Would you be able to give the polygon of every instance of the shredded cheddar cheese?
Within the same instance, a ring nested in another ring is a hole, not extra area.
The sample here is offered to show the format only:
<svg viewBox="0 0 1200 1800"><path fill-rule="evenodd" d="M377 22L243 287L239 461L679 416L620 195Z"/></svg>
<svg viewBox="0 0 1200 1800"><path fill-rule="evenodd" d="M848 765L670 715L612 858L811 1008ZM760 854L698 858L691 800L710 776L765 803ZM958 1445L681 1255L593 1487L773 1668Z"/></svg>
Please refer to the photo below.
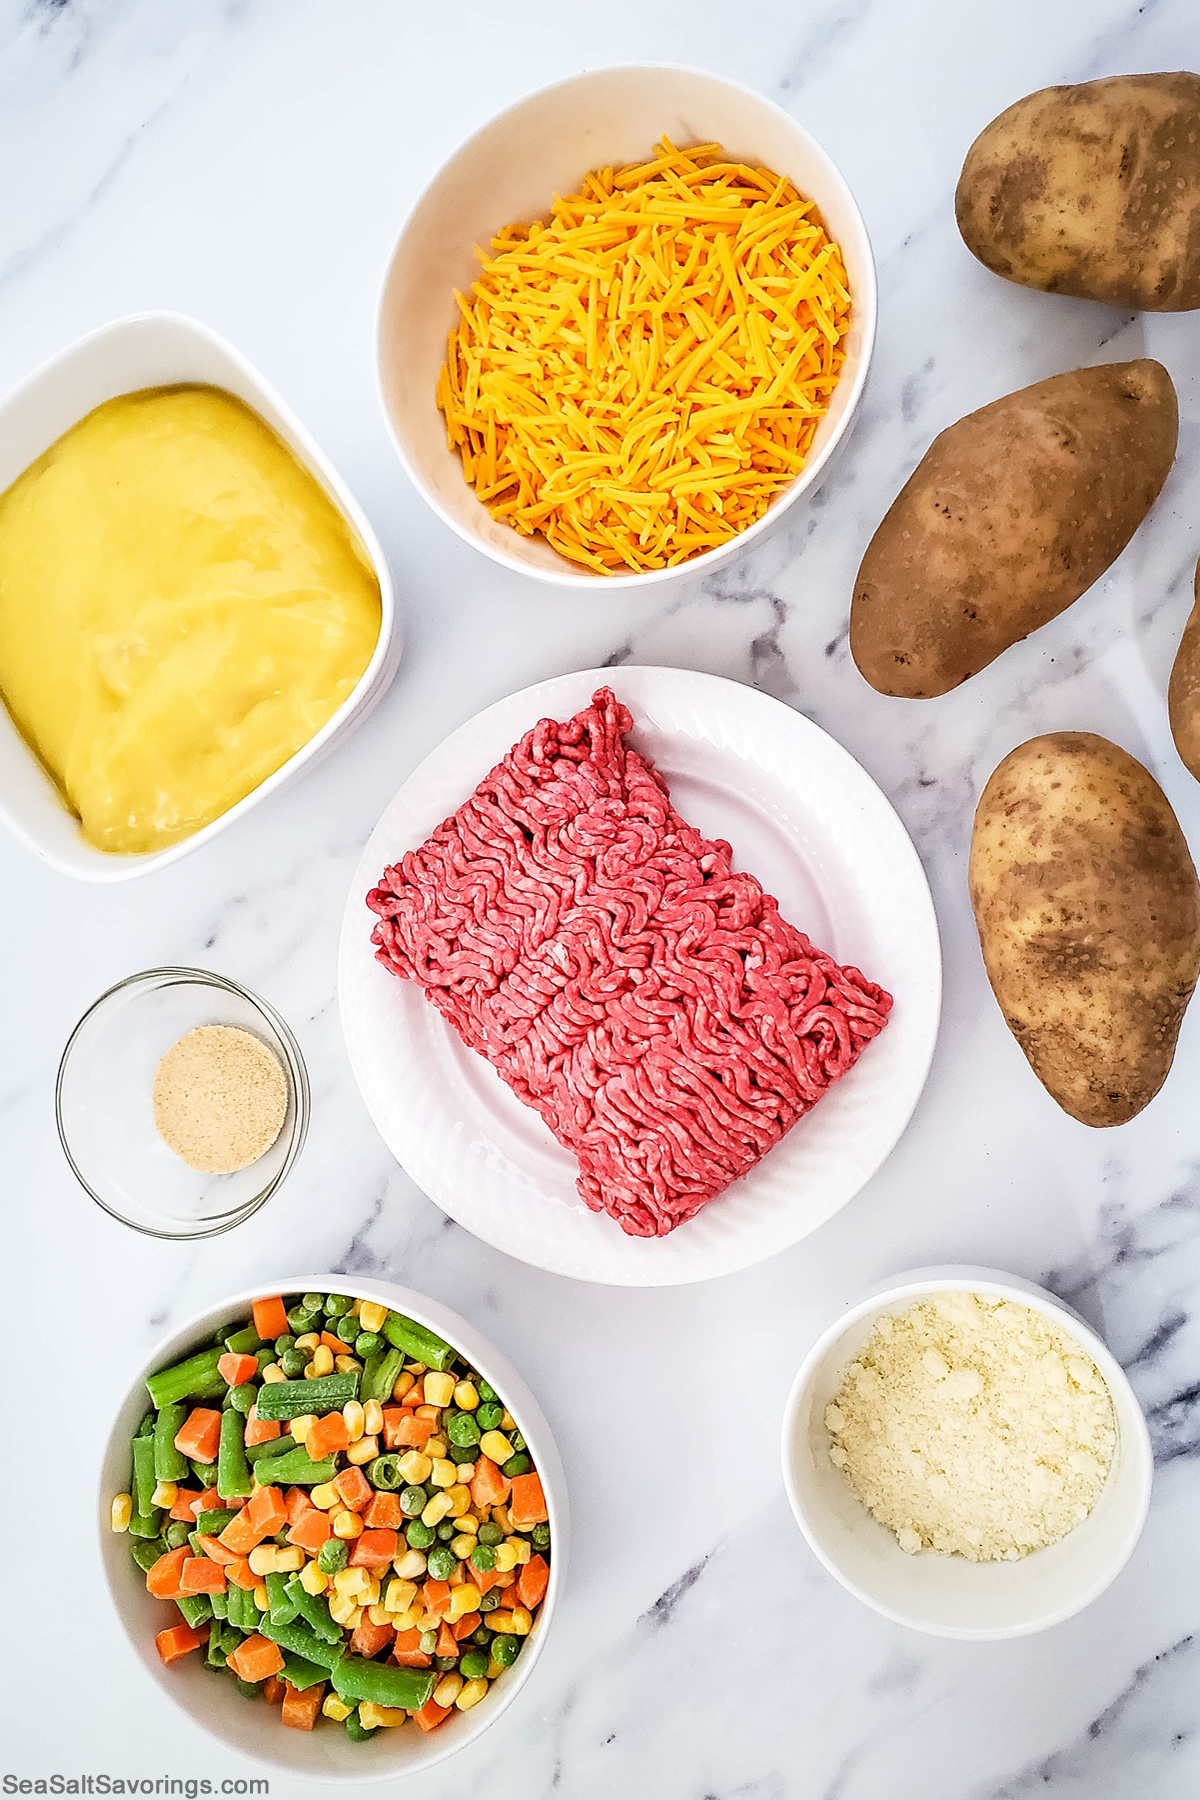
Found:
<svg viewBox="0 0 1200 1800"><path fill-rule="evenodd" d="M550 221L503 228L468 295L456 294L461 318L450 334L436 395L467 478L490 513L528 537L540 533L561 555L599 574L667 568L725 542L754 522L800 471L841 370L851 304L842 259L815 210L784 177L727 160L716 143L679 151L664 136L651 162L589 173L580 193L554 199Z"/></svg>

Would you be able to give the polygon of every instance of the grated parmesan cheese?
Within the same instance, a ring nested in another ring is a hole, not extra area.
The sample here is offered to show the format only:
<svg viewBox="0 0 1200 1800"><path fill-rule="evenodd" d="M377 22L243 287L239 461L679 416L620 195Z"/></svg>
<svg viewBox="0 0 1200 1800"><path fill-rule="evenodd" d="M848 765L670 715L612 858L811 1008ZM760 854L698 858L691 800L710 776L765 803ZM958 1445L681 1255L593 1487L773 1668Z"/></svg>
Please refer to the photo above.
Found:
<svg viewBox="0 0 1200 1800"><path fill-rule="evenodd" d="M1111 1400L1102 1376L1081 1347L1032 1308L967 1292L954 1292L920 1302L898 1317L883 1315L846 1373L824 1420L831 1437L830 1456L865 1506L909 1554L928 1550L978 1561L1017 1560L1064 1537L1090 1513L1104 1485L1117 1441Z"/></svg>

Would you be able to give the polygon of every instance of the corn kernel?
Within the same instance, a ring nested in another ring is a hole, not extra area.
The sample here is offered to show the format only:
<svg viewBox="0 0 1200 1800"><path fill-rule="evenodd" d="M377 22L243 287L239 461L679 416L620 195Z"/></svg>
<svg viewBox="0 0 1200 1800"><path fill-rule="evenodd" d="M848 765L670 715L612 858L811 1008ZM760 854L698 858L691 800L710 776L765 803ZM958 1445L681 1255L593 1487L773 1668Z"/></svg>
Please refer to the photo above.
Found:
<svg viewBox="0 0 1200 1800"><path fill-rule="evenodd" d="M360 1370L362 1366L358 1359L348 1353L335 1355L334 1366L338 1373L350 1373Z"/></svg>
<svg viewBox="0 0 1200 1800"><path fill-rule="evenodd" d="M393 1621L393 1616L382 1603L375 1602L369 1605L367 1609L369 1621L377 1627L391 1625Z"/></svg>
<svg viewBox="0 0 1200 1800"><path fill-rule="evenodd" d="M363 1303L360 1298L356 1297L352 1299L349 1311L349 1316L354 1317L358 1316Z"/></svg>
<svg viewBox="0 0 1200 1800"><path fill-rule="evenodd" d="M477 1535L481 1520L471 1511L469 1510L463 1514L455 1516L455 1521L460 1532L470 1533L473 1538Z"/></svg>
<svg viewBox="0 0 1200 1800"><path fill-rule="evenodd" d="M399 1459L398 1470L408 1484L423 1485L430 1475L432 1465L431 1458L414 1449Z"/></svg>
<svg viewBox="0 0 1200 1800"><path fill-rule="evenodd" d="M456 1465L448 1460L436 1458L432 1460L430 1479L435 1488L449 1489L455 1485L456 1479Z"/></svg>
<svg viewBox="0 0 1200 1800"><path fill-rule="evenodd" d="M462 1617L478 1608L481 1596L478 1588L472 1581L468 1580L452 1589L450 1597L450 1619L454 1620Z"/></svg>
<svg viewBox="0 0 1200 1800"><path fill-rule="evenodd" d="M342 1416L352 1445L363 1437L365 1428L365 1414L363 1405L358 1400L351 1400L342 1408Z"/></svg>
<svg viewBox="0 0 1200 1800"><path fill-rule="evenodd" d="M389 1707L370 1702L362 1702L359 1707L359 1720L365 1729L371 1730L383 1727L393 1727L403 1725L409 1716L403 1708Z"/></svg>
<svg viewBox="0 0 1200 1800"><path fill-rule="evenodd" d="M454 1400L459 1410L470 1412L476 1410L479 1404L479 1395L478 1390L472 1382L465 1380L458 1382L454 1389Z"/></svg>
<svg viewBox="0 0 1200 1800"><path fill-rule="evenodd" d="M323 1593L330 1584L330 1578L326 1572L320 1568L318 1562L314 1559L306 1564L300 1572L300 1584L309 1595L317 1595Z"/></svg>
<svg viewBox="0 0 1200 1800"><path fill-rule="evenodd" d="M356 1442L351 1444L346 1454L349 1463L356 1466L361 1466L374 1459L379 1453L379 1444L377 1436L363 1436Z"/></svg>
<svg viewBox="0 0 1200 1800"><path fill-rule="evenodd" d="M503 1666L496 1662L494 1656L489 1656L489 1662L487 1672L488 1681L493 1681L504 1672Z"/></svg>
<svg viewBox="0 0 1200 1800"><path fill-rule="evenodd" d="M503 1573L511 1571L516 1567L517 1559L517 1554L510 1542L506 1541L496 1547L496 1569Z"/></svg>
<svg viewBox="0 0 1200 1800"><path fill-rule="evenodd" d="M278 1363L272 1362L263 1369L261 1378L264 1383L272 1384L283 1382L287 1379L282 1369Z"/></svg>
<svg viewBox="0 0 1200 1800"><path fill-rule="evenodd" d="M383 1425L382 1408L380 1402L374 1398L365 1403L364 1411L365 1417L364 1431L369 1435L377 1435L382 1431Z"/></svg>
<svg viewBox="0 0 1200 1800"><path fill-rule="evenodd" d="M510 1432L516 1429L516 1421L506 1408L502 1415L501 1425L500 1429L504 1432Z"/></svg>
<svg viewBox="0 0 1200 1800"><path fill-rule="evenodd" d="M427 1402L422 1402L416 1406L416 1413L418 1417L435 1421L439 1418L442 1408Z"/></svg>
<svg viewBox="0 0 1200 1800"><path fill-rule="evenodd" d="M253 1597L256 1608L261 1612L268 1612L270 1603L265 1583L258 1583L253 1590Z"/></svg>
<svg viewBox="0 0 1200 1800"><path fill-rule="evenodd" d="M451 1401L456 1383L453 1374L431 1371L424 1378L424 1392L426 1403L439 1407L445 1407Z"/></svg>
<svg viewBox="0 0 1200 1800"><path fill-rule="evenodd" d="M449 1514L452 1508L452 1503L445 1491L440 1491L430 1499L420 1516L423 1524L429 1527L435 1526L445 1517Z"/></svg>
<svg viewBox="0 0 1200 1800"><path fill-rule="evenodd" d="M430 1459L440 1458L445 1459L448 1454L448 1445L446 1440L443 1436L435 1434L426 1441L425 1452Z"/></svg>
<svg viewBox="0 0 1200 1800"><path fill-rule="evenodd" d="M416 1360L411 1360L404 1364L405 1370L414 1374L414 1376L419 1376L425 1373L427 1366L421 1362Z"/></svg>
<svg viewBox="0 0 1200 1800"><path fill-rule="evenodd" d="M260 1577L277 1571L278 1547L272 1543L259 1545L250 1552L249 1565L252 1573Z"/></svg>
<svg viewBox="0 0 1200 1800"><path fill-rule="evenodd" d="M152 1505L170 1510L175 1505L178 1493L177 1484L173 1481L160 1480L156 1482L152 1498Z"/></svg>
<svg viewBox="0 0 1200 1800"><path fill-rule="evenodd" d="M451 1516L457 1519L468 1512L471 1504L470 1489L464 1484L457 1481L446 1490L452 1504Z"/></svg>
<svg viewBox="0 0 1200 1800"><path fill-rule="evenodd" d="M334 1509L340 1509L344 1503L334 1483L331 1481L313 1486L309 1491L312 1504L320 1510L327 1512Z"/></svg>
<svg viewBox="0 0 1200 1800"><path fill-rule="evenodd" d="M402 1401L415 1385L415 1376L404 1370L397 1379L392 1390L392 1398L397 1401Z"/></svg>
<svg viewBox="0 0 1200 1800"><path fill-rule="evenodd" d="M493 1633L511 1635L516 1633L512 1611L497 1609L487 1615L487 1626Z"/></svg>
<svg viewBox="0 0 1200 1800"><path fill-rule="evenodd" d="M316 1366L315 1361L311 1361L305 1366L304 1373L304 1379L311 1380L316 1378Z"/></svg>
<svg viewBox="0 0 1200 1800"><path fill-rule="evenodd" d="M347 1540L353 1540L360 1536L363 1530L362 1520L358 1515L346 1509L335 1513L331 1523L334 1536Z"/></svg>
<svg viewBox="0 0 1200 1800"><path fill-rule="evenodd" d="M469 1557L476 1544L476 1540L471 1534L461 1533L452 1538L450 1546L454 1554L461 1559Z"/></svg>
<svg viewBox="0 0 1200 1800"><path fill-rule="evenodd" d="M421 1614L416 1610L408 1610L403 1612L388 1612L388 1621L397 1633L417 1628Z"/></svg>
<svg viewBox="0 0 1200 1800"><path fill-rule="evenodd" d="M416 1595L416 1586L415 1581L395 1578L388 1583L385 1601L388 1610L392 1612L404 1612L409 1609Z"/></svg>
<svg viewBox="0 0 1200 1800"><path fill-rule="evenodd" d="M463 1711L471 1710L485 1695L489 1684L487 1680L482 1678L477 1678L465 1683L459 1692L455 1702L456 1708Z"/></svg>
<svg viewBox="0 0 1200 1800"><path fill-rule="evenodd" d="M358 1610L351 1598L335 1593L328 1603L331 1616L337 1624L344 1626L349 1626L354 1615Z"/></svg>
<svg viewBox="0 0 1200 1800"><path fill-rule="evenodd" d="M327 1344L319 1343L313 1354L313 1364L319 1377L327 1375L333 1371L333 1353Z"/></svg>
<svg viewBox="0 0 1200 1800"><path fill-rule="evenodd" d="M516 1606L511 1609L512 1630L515 1634L523 1637L529 1634L532 1624L532 1615L527 1609L521 1606Z"/></svg>
<svg viewBox="0 0 1200 1800"><path fill-rule="evenodd" d="M132 1496L128 1493L121 1493L114 1497L111 1504L110 1517L111 1527L114 1532L122 1533L127 1531L132 1516L133 1508Z"/></svg>
<svg viewBox="0 0 1200 1800"><path fill-rule="evenodd" d="M302 1571L305 1565L305 1552L298 1546L287 1546L277 1548L275 1567L276 1572L283 1573L296 1573Z"/></svg>
<svg viewBox="0 0 1200 1800"><path fill-rule="evenodd" d="M447 1672L434 1689L433 1700L439 1706L447 1708L454 1704L464 1684L462 1676L456 1671Z"/></svg>
<svg viewBox="0 0 1200 1800"><path fill-rule="evenodd" d="M516 1559L515 1566L522 1566L530 1561L531 1553L531 1545L528 1539L518 1536L511 1536L505 1542L513 1549Z"/></svg>
<svg viewBox="0 0 1200 1800"><path fill-rule="evenodd" d="M321 1341L319 1332L310 1332L297 1337L295 1345L296 1349L307 1352L316 1350Z"/></svg>
<svg viewBox="0 0 1200 1800"><path fill-rule="evenodd" d="M453 1570L447 1580L452 1589L468 1580L468 1574L465 1565L460 1561L455 1563Z"/></svg>
<svg viewBox="0 0 1200 1800"><path fill-rule="evenodd" d="M507 1534L510 1529L508 1506L499 1503L491 1508L491 1522L495 1523Z"/></svg>
<svg viewBox="0 0 1200 1800"><path fill-rule="evenodd" d="M424 1552L411 1548L393 1560L392 1568L396 1576L402 1579L417 1580L426 1573L427 1558Z"/></svg>
<svg viewBox="0 0 1200 1800"><path fill-rule="evenodd" d="M303 1446L306 1442L307 1437L316 1421L316 1414L301 1414L291 1420L288 1428L290 1433L299 1445Z"/></svg>
<svg viewBox="0 0 1200 1800"><path fill-rule="evenodd" d="M488 1431L483 1434L480 1440L480 1448L483 1454L499 1465L503 1464L515 1454L510 1441L498 1431Z"/></svg>
<svg viewBox="0 0 1200 1800"><path fill-rule="evenodd" d="M377 1334L381 1332L388 1316L388 1308L384 1305L370 1301L363 1301L358 1315L364 1329Z"/></svg>
<svg viewBox="0 0 1200 1800"><path fill-rule="evenodd" d="M355 1708L342 1700L332 1690L325 1698L322 1704L322 1714L327 1717L337 1722L343 1722Z"/></svg>
<svg viewBox="0 0 1200 1800"><path fill-rule="evenodd" d="M351 1598L361 1590L365 1577L365 1571L360 1567L346 1567L336 1572L332 1579L332 1585L335 1593L341 1598Z"/></svg>

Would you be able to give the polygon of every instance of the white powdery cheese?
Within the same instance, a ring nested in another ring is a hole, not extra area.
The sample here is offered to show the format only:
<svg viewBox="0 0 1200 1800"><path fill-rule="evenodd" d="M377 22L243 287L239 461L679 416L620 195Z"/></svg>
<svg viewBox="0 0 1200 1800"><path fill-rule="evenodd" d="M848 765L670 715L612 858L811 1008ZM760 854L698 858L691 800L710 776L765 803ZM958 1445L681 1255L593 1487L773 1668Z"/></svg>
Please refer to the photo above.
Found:
<svg viewBox="0 0 1200 1800"><path fill-rule="evenodd" d="M1105 1482L1117 1440L1111 1398L1102 1376L1081 1346L1029 1307L968 1292L953 1292L918 1303L899 1316L883 1315L843 1377L839 1391L825 1413L831 1456L865 1506L909 1554L928 1550L978 1561L1016 1560L1065 1536L1090 1513Z"/></svg>

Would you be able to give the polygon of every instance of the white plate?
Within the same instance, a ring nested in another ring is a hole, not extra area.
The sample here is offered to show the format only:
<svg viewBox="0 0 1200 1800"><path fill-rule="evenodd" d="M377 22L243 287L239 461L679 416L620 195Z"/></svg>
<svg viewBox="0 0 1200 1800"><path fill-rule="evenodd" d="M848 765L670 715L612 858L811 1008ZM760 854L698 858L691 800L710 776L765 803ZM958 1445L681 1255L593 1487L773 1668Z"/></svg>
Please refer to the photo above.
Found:
<svg viewBox="0 0 1200 1800"><path fill-rule="evenodd" d="M926 1079L937 1033L942 972L936 918L923 870L902 824L877 786L845 750L801 714L755 690L718 677L673 669L626 667L578 672L544 682L499 701L454 732L410 775L372 833L354 878L343 928L339 975L342 1019L350 1060L366 1103L384 1140L414 1180L460 1224L501 1250L537 1267L595 1282L632 1286L676 1284L723 1275L756 1263L805 1237L853 1197L883 1162L905 1128ZM536 1113L519 1102L486 1060L465 1047L415 984L394 977L375 960L365 896L389 866L455 811L479 781L541 717L568 718L583 708L607 684L634 714L632 745L655 761L681 814L700 829L733 844L736 865L753 872L813 943L883 985L896 999L889 1023L856 1064L753 1170L664 1239L631 1239L610 1217L589 1212L575 1192L576 1162Z"/></svg>

